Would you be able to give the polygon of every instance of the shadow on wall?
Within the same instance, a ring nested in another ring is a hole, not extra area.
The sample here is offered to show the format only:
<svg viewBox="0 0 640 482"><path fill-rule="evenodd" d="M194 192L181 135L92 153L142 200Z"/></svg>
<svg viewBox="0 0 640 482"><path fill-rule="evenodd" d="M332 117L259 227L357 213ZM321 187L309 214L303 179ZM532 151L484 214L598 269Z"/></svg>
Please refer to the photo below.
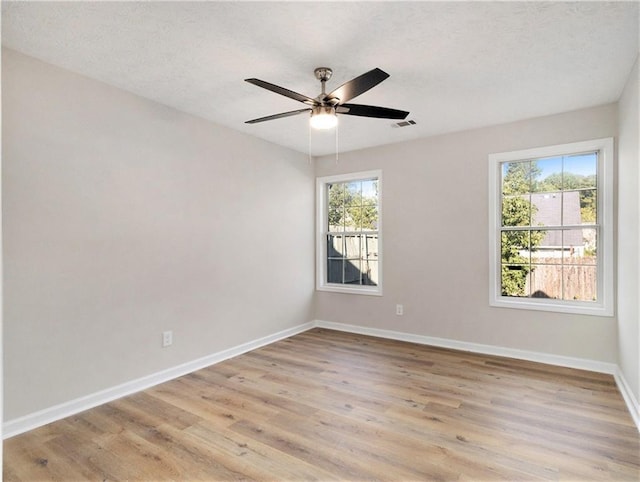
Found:
<svg viewBox="0 0 640 482"><path fill-rule="evenodd" d="M533 298L550 298L545 292L541 290L538 290L531 294L532 299Z"/></svg>

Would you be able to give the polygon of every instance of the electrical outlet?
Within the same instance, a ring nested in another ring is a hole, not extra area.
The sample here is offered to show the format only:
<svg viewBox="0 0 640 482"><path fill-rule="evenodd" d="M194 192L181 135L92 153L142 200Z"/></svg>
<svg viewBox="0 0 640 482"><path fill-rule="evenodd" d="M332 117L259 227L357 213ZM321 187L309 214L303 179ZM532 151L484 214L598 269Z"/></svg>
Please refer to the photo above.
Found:
<svg viewBox="0 0 640 482"><path fill-rule="evenodd" d="M399 316L403 315L403 305L401 304L397 304L396 307L396 315L400 315Z"/></svg>
<svg viewBox="0 0 640 482"><path fill-rule="evenodd" d="M165 347L172 345L173 339L173 335L172 331L164 331L162 334L162 346Z"/></svg>

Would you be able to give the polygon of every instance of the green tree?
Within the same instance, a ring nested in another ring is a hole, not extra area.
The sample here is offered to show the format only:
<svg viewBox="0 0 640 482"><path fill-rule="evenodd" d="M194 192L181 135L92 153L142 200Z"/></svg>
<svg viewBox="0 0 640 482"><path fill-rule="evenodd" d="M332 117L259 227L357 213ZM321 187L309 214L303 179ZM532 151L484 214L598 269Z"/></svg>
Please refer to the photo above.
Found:
<svg viewBox="0 0 640 482"><path fill-rule="evenodd" d="M502 183L502 225L510 227L522 226L529 227L537 209L530 201L528 196L536 179L542 173L534 160L530 162L515 162L507 164ZM501 291L503 296L526 296L525 288L528 275L532 270L529 260L521 255L521 251L533 252L543 239L544 235L543 231L515 230L506 230L501 232L501 259L502 263L501 276Z"/></svg>
<svg viewBox="0 0 640 482"><path fill-rule="evenodd" d="M532 185L537 177L541 174L541 170L535 161L528 161L524 162L512 162L508 163L502 184L502 191L504 195L510 195L527 194L532 191Z"/></svg>
<svg viewBox="0 0 640 482"><path fill-rule="evenodd" d="M362 196L361 190L347 183L337 183L329 186L328 205L328 218L329 226L335 229L343 229L348 231L371 230L376 230L378 223L377 198L377 193L371 196Z"/></svg>
<svg viewBox="0 0 640 482"><path fill-rule="evenodd" d="M328 186L328 222L330 229L340 226L344 226L344 220L345 214L344 210L345 204L345 183L339 183L337 184L332 184Z"/></svg>
<svg viewBox="0 0 640 482"><path fill-rule="evenodd" d="M346 211L349 223L358 230L361 228L364 230L376 230L377 228L378 215L377 206L377 201L375 198L367 197L363 197L360 206L350 206L346 207Z"/></svg>

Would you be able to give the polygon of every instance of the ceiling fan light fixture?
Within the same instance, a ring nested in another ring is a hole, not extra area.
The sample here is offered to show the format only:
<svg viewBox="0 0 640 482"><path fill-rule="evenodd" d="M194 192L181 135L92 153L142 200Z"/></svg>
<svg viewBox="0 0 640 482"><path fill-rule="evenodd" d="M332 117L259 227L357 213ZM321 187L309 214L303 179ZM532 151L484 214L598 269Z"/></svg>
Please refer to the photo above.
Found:
<svg viewBox="0 0 640 482"><path fill-rule="evenodd" d="M310 125L315 129L324 130L330 129L336 127L338 120L336 115L335 108L331 106L316 106L312 108L310 121Z"/></svg>
<svg viewBox="0 0 640 482"><path fill-rule="evenodd" d="M366 92L390 76L377 67L347 82L331 92L326 94L325 84L331 78L332 70L327 67L318 67L314 72L317 79L321 81L322 91L317 97L313 98L256 78L249 78L244 81L305 104L306 108L281 113L250 120L244 123L251 124L264 122L310 112L310 128L328 130L336 127L338 123L336 114L375 118L404 120L410 112L383 107L349 103L350 100Z"/></svg>

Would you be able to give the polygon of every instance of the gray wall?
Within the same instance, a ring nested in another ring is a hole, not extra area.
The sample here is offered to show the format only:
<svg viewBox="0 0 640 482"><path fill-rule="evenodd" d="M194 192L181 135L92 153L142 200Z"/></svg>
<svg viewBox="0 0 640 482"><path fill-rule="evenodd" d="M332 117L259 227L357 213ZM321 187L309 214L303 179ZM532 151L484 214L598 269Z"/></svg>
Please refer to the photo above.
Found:
<svg viewBox="0 0 640 482"><path fill-rule="evenodd" d="M618 151L619 173L618 210L618 309L619 328L618 335L619 353L617 362L637 402L640 401L640 334L639 321L640 285L639 281L640 265L639 255L640 237L639 229L640 211L640 180L639 107L638 60L635 65L619 103L619 138Z"/></svg>
<svg viewBox="0 0 640 482"><path fill-rule="evenodd" d="M5 421L305 323L313 319L313 168L305 156L182 113L6 49L2 52L4 253L4 297ZM161 331L174 331L174 346L161 349Z"/></svg>
<svg viewBox="0 0 640 482"><path fill-rule="evenodd" d="M617 334L615 318L496 308L489 307L488 234L488 154L493 153L614 136L617 130L617 105L613 104L584 110L343 154L338 163L330 155L318 162L317 175L321 176L345 172L375 169L383 169L383 297L354 296L325 292L316 293L316 318L327 321L347 323L420 335L613 363L617 356ZM396 303L404 304L404 316L395 316Z"/></svg>
<svg viewBox="0 0 640 482"><path fill-rule="evenodd" d="M3 175L5 420L9 420L241 344L316 319L619 364L638 398L638 358L638 132L637 67L619 103L589 109L344 154L319 159L314 169L305 156L193 117L11 51L3 51ZM619 258L627 260L619 271L619 321L611 318L492 308L488 305L487 154L616 135L620 124ZM314 177L372 169L383 169L384 297L314 292ZM160 345L160 332L174 330L174 346L164 349ZM395 316L395 304L404 303L405 316Z"/></svg>

